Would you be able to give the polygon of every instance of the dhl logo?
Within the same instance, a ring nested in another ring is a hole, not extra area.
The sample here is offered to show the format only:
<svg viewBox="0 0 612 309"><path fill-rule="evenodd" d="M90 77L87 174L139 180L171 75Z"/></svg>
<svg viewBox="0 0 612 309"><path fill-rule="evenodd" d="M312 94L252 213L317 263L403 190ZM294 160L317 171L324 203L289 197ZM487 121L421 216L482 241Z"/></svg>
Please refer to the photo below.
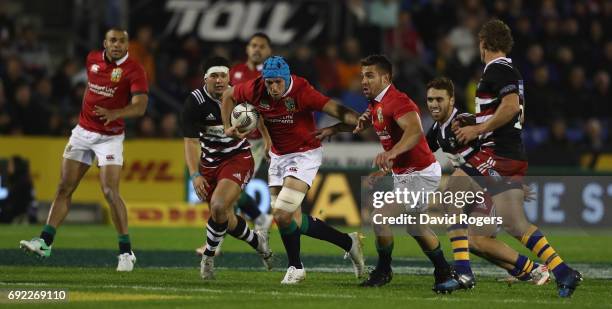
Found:
<svg viewBox="0 0 612 309"><path fill-rule="evenodd" d="M178 175L172 171L173 166L171 160L132 160L134 161L124 162L122 173L122 181L131 182L171 182L178 181L182 182L183 178L182 174ZM92 181L97 181L99 178L99 170L94 168L94 172L87 175L85 179Z"/></svg>

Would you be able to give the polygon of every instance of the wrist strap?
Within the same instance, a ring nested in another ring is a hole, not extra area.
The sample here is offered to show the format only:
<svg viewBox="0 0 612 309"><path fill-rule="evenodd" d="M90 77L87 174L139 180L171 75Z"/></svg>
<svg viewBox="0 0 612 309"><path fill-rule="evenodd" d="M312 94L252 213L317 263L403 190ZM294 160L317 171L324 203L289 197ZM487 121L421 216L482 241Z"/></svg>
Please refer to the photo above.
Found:
<svg viewBox="0 0 612 309"><path fill-rule="evenodd" d="M190 175L191 180L192 179L196 177L201 176L202 176L199 171L197 171L193 173Z"/></svg>

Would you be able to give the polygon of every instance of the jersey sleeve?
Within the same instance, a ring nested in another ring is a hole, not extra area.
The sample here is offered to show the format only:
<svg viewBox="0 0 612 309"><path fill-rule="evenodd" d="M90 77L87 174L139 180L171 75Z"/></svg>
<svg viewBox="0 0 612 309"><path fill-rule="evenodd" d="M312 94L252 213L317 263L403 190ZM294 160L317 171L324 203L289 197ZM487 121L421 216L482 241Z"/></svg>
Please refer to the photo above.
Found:
<svg viewBox="0 0 612 309"><path fill-rule="evenodd" d="M253 80L246 82L244 82L234 86L233 96L234 100L238 103L245 102L251 102L254 84Z"/></svg>
<svg viewBox="0 0 612 309"><path fill-rule="evenodd" d="M416 105L413 101L408 98L400 98L392 101L391 106L393 119L396 120L400 118L406 114L413 111L418 113L418 109Z"/></svg>
<svg viewBox="0 0 612 309"><path fill-rule="evenodd" d="M437 127L435 123L434 123L430 129L428 131L426 135L426 138L428 145L432 152L434 152L438 149L440 148L437 139L437 133L436 129Z"/></svg>
<svg viewBox="0 0 612 309"><path fill-rule="evenodd" d="M130 91L131 95L144 94L148 93L148 83L147 79L146 74L142 66L138 65L136 71L135 69L134 75L130 82Z"/></svg>
<svg viewBox="0 0 612 309"><path fill-rule="evenodd" d="M522 79L517 74L513 68L507 65L499 63L492 63L486 73L485 79L492 85L495 92L500 100L505 96L513 93L520 94L520 84L519 80Z"/></svg>
<svg viewBox="0 0 612 309"><path fill-rule="evenodd" d="M185 100L181 114L181 122L183 137L188 138L199 138L198 124L197 126L199 111L199 106L192 95L189 95L187 99Z"/></svg>
<svg viewBox="0 0 612 309"><path fill-rule="evenodd" d="M309 83L306 81L304 87L300 96L300 101L303 105L302 108L308 110L321 111L326 103L330 101L330 98L324 95L318 91Z"/></svg>

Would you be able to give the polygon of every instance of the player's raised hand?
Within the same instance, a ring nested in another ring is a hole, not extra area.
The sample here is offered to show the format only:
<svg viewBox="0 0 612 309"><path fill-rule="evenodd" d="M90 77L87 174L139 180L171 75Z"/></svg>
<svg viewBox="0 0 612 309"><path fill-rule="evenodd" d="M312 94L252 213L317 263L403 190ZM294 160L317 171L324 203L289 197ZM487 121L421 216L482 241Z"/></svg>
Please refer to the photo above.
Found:
<svg viewBox="0 0 612 309"><path fill-rule="evenodd" d="M337 128L333 126L329 126L329 127L322 128L317 130L313 133L318 140L322 140L328 137L328 141L331 141L331 137L336 134L338 132Z"/></svg>
<svg viewBox="0 0 612 309"><path fill-rule="evenodd" d="M94 114L98 116L101 120L105 121L104 126L108 125L111 122L119 118L119 115L113 110L107 109L96 105L94 108Z"/></svg>
<svg viewBox="0 0 612 309"><path fill-rule="evenodd" d="M371 123L371 113L369 109L368 109L358 118L358 122L357 125L353 131L354 135L355 134L359 133L367 128L368 128Z"/></svg>
<svg viewBox="0 0 612 309"><path fill-rule="evenodd" d="M251 132L242 132L242 133L234 126L233 126L226 129L225 130L225 135L236 139L243 139Z"/></svg>
<svg viewBox="0 0 612 309"><path fill-rule="evenodd" d="M207 191L210 185L207 182L203 176L199 175L192 178L192 183L195 191L197 195L200 200L205 201L207 198Z"/></svg>

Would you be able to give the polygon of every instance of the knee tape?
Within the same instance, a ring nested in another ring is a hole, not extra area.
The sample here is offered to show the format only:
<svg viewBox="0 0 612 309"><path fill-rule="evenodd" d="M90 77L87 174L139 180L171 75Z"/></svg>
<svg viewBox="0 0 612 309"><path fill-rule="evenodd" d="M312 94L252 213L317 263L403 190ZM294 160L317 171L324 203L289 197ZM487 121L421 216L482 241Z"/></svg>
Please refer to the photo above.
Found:
<svg viewBox="0 0 612 309"><path fill-rule="evenodd" d="M301 206L301 204L305 196L305 193L289 188L283 187L280 192L274 204L274 208L283 210L291 213Z"/></svg>

